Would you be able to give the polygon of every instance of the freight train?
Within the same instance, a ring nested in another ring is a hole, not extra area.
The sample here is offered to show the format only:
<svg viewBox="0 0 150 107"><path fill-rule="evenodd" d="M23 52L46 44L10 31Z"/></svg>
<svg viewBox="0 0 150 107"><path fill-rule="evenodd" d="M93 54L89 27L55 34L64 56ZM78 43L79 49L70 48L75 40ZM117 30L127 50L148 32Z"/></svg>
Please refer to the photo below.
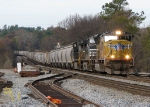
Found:
<svg viewBox="0 0 150 107"><path fill-rule="evenodd" d="M133 41L133 35L127 32L117 31L114 32L106 32L101 34L97 34L88 38L88 39L75 42L72 43L68 45L62 47L58 44L57 48L54 49L49 52L37 52L19 51L15 51L15 54L22 55L26 56L26 57L42 64L49 65L47 66L54 67L70 69L84 70L94 72L105 72L109 74L127 74L133 73L134 64L134 60L132 52L132 48L133 44L132 39Z"/></svg>

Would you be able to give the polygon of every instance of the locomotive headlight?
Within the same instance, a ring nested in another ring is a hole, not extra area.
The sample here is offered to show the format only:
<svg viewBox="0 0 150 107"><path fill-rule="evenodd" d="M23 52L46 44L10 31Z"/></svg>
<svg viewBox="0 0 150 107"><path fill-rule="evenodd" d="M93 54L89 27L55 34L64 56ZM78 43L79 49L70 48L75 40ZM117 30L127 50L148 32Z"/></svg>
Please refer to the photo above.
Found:
<svg viewBox="0 0 150 107"><path fill-rule="evenodd" d="M128 55L126 55L125 58L128 59L131 57Z"/></svg>
<svg viewBox="0 0 150 107"><path fill-rule="evenodd" d="M113 55L111 55L112 60L115 56Z"/></svg>
<svg viewBox="0 0 150 107"><path fill-rule="evenodd" d="M120 32L119 30L114 33L117 35L121 35L121 30Z"/></svg>

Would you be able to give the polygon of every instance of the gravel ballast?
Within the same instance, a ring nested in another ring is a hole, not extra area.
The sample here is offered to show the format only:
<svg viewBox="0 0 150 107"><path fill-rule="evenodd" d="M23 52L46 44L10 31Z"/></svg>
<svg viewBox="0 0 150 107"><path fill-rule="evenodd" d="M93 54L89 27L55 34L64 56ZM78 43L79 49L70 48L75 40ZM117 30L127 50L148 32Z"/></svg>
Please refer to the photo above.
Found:
<svg viewBox="0 0 150 107"><path fill-rule="evenodd" d="M102 105L105 107L150 107L150 97L141 96L137 95L133 95L129 93L120 91L113 89L108 88L101 86L90 84L90 83L83 80L77 79L67 79L69 80L64 80L62 84L62 87L84 98L94 102ZM17 73L14 73L14 70L12 69L1 69L0 72L4 72L5 74L2 78L6 79L13 82L13 87L11 88L12 92L13 100L12 99L10 96L11 95L5 94L3 91L0 95L0 107L47 107L44 104L26 95L31 93L31 91L28 87L24 87L24 85L30 81L41 78L46 77L53 75L54 74L49 74L43 75L36 77L19 77L21 76ZM31 70L35 69L35 68L28 66L26 66L25 65L24 70Z"/></svg>
<svg viewBox="0 0 150 107"><path fill-rule="evenodd" d="M51 76L52 74L37 76L39 77L19 77L21 76L17 73L14 73L14 70L12 69L1 69L0 72L4 72L6 74L2 77L0 78L6 79L13 82L13 87L11 88L12 92L12 98L10 94L4 93L4 91L1 93L0 98L0 107L46 107L46 105L45 104L38 101L28 96L27 94L31 94L31 90L27 87L24 87L24 85L30 81L41 78ZM29 70L36 69L29 66L27 66L23 69L28 70Z"/></svg>
<svg viewBox="0 0 150 107"><path fill-rule="evenodd" d="M150 107L150 97L141 96L137 95L133 95L129 93L120 91L113 89L107 88L102 86L94 85L90 84L90 83L83 80L75 79L72 79L68 80L64 80L62 87L82 97L99 104L103 105L105 107Z"/></svg>

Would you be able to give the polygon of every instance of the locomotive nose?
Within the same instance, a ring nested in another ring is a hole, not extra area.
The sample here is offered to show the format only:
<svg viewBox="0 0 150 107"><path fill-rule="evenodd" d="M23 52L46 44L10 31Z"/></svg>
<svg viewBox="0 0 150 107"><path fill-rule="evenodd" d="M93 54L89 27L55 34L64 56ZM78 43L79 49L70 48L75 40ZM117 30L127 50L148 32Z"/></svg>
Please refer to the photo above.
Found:
<svg viewBox="0 0 150 107"><path fill-rule="evenodd" d="M109 57L114 60L114 59L117 60L127 60L131 59L132 55L131 57L131 50L132 52L131 45L125 41L120 41L120 42L113 40L115 41L111 41L110 45L111 44L110 48L111 46L111 52L109 53L111 53Z"/></svg>
<svg viewBox="0 0 150 107"><path fill-rule="evenodd" d="M120 50L121 51L116 50L112 50L112 53L110 57L112 58L110 59L119 59L117 60L122 59L124 58L124 52Z"/></svg>

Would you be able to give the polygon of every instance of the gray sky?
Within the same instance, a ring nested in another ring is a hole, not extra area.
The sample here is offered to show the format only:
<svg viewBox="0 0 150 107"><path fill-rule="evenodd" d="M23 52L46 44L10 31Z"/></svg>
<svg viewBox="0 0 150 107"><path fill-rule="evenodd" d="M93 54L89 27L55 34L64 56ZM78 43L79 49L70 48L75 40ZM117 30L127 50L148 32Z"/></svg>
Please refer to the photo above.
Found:
<svg viewBox="0 0 150 107"><path fill-rule="evenodd" d="M112 2L112 0L0 0L0 28L4 28L2 27L6 24L8 26L12 25L16 25L17 24L20 28L21 26L28 27L34 27L41 26L41 27L46 29L48 27L53 26L57 26L57 24L61 21L65 19L71 15L78 14L81 16L88 15L94 15L102 11L102 5L104 5L106 3ZM147 0L138 0L140 1L134 0L128 0L126 1L130 4L129 5L128 7L134 11L132 12L136 12L141 13L139 12L144 11L145 12L146 20L141 25L141 27L145 27L148 25L150 25L150 12L149 1Z"/></svg>

